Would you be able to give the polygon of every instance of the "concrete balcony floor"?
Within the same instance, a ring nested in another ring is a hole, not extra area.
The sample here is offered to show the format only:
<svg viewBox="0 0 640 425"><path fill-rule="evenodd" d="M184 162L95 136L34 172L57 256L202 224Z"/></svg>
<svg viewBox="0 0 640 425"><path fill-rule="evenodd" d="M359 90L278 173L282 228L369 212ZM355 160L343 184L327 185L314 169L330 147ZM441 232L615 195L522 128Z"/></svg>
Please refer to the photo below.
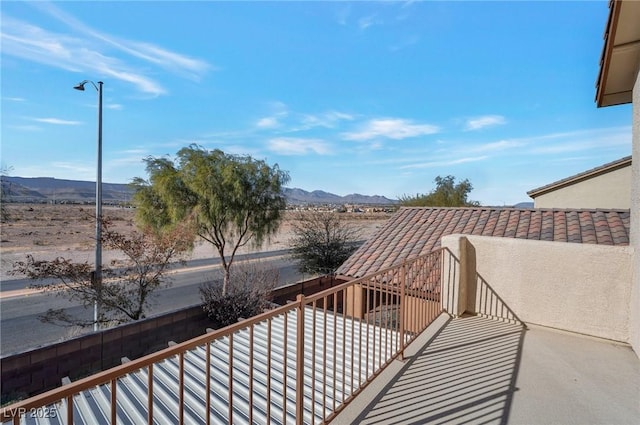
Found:
<svg viewBox="0 0 640 425"><path fill-rule="evenodd" d="M451 318L443 315L405 351L405 361L396 360L341 412L332 423L341 424L581 424L640 424L640 361L631 348L623 344L535 326L526 329L520 325L478 317Z"/></svg>

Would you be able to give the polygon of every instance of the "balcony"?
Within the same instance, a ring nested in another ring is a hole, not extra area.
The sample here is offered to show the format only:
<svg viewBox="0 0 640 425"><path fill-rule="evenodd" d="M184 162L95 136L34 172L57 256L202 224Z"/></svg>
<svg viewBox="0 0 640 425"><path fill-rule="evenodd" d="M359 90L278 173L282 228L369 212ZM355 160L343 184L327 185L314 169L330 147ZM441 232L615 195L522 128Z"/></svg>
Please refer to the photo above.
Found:
<svg viewBox="0 0 640 425"><path fill-rule="evenodd" d="M618 343L536 326L525 326L476 316L452 318L444 314L405 351L406 362L395 361L336 418L334 424L472 424L635 424L640 416L640 361L629 347Z"/></svg>
<svg viewBox="0 0 640 425"><path fill-rule="evenodd" d="M483 255L485 240L476 240L478 268L475 251L456 239L454 243L443 242L443 248L395 266L297 300L249 319L6 407L2 411L2 423L93 423L181 423L276 423L449 423L453 422L540 423L630 422L640 416L640 363L631 349L623 344L522 324L540 308L523 308L535 299L512 298L513 291L494 289L490 284L496 277L479 266L492 261ZM575 332L573 321L589 328L591 319L574 320L565 328ZM616 320L611 326L598 328L597 332L615 332ZM570 301L558 317L574 313ZM528 316L522 320L510 305L514 304ZM557 290L554 297L561 298L566 294ZM510 299L502 299L502 290Z"/></svg>

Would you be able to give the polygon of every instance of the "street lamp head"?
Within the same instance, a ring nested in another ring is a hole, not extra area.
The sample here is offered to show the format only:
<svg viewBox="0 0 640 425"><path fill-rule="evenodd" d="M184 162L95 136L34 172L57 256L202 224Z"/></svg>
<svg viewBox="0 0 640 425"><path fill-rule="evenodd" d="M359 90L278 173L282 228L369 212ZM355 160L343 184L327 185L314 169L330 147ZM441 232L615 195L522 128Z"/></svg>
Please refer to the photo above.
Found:
<svg viewBox="0 0 640 425"><path fill-rule="evenodd" d="M87 80L85 80L79 83L75 86L73 88L80 91L84 91L85 89L85 87L84 87L87 83L91 83L97 91L101 91L100 90L93 81ZM99 85L102 85L102 81L98 82Z"/></svg>
<svg viewBox="0 0 640 425"><path fill-rule="evenodd" d="M80 91L84 91L85 90L84 85L91 81L87 80L83 80L83 81L79 83L75 86L73 88Z"/></svg>

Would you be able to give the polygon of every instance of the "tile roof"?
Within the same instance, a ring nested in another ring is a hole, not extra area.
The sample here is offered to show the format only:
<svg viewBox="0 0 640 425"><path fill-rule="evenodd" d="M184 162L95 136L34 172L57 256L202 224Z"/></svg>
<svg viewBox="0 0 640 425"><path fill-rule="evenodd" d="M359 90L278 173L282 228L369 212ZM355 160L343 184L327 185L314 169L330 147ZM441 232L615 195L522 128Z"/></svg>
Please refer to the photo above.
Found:
<svg viewBox="0 0 640 425"><path fill-rule="evenodd" d="M428 253L440 247L441 238L446 235L461 234L526 239L533 240L610 245L629 245L630 210L620 210L514 209L510 208L451 208L403 207L395 214L343 264L337 269L337 274L352 277L361 277L384 268L395 265L407 259Z"/></svg>
<svg viewBox="0 0 640 425"><path fill-rule="evenodd" d="M562 179L526 192L530 197L534 198L547 192L567 186L604 174L626 167L631 167L632 161L632 156L627 156L622 158L585 171Z"/></svg>

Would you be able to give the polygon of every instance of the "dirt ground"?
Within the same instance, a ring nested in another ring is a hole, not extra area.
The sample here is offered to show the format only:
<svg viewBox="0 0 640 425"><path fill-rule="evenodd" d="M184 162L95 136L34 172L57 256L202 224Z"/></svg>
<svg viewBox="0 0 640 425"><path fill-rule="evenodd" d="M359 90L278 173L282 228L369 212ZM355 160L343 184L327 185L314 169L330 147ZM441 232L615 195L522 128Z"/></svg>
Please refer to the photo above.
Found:
<svg viewBox="0 0 640 425"><path fill-rule="evenodd" d="M18 278L9 274L15 261L24 260L27 254L31 254L38 260L52 259L60 256L81 262L86 261L93 263L95 252L95 208L87 205L15 204L8 204L9 221L0 225L0 280ZM384 213L344 213L350 223L359 228L362 239L368 239L391 215ZM104 206L103 215L111 220L113 229L126 234L136 229L134 222L135 209ZM292 236L291 225L293 213L288 213L280 228L279 232L275 235L259 249L245 248L238 253L287 249ZM209 244L197 243L190 258L195 259L215 256L213 249ZM103 251L103 263L118 257L116 252Z"/></svg>

